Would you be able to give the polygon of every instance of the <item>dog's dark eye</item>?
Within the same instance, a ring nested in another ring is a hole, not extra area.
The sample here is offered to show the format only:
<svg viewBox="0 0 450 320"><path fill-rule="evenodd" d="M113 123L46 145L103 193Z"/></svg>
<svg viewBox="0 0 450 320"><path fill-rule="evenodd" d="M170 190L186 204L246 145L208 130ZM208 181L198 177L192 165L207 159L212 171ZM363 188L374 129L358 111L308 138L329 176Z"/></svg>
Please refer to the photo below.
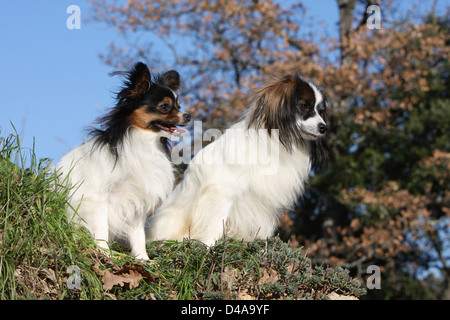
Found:
<svg viewBox="0 0 450 320"><path fill-rule="evenodd" d="M300 106L299 107L302 112L304 112L308 110L309 109L309 105L306 103L302 103L298 105Z"/></svg>
<svg viewBox="0 0 450 320"><path fill-rule="evenodd" d="M166 103L165 103L161 105L160 104L159 108L161 112L166 113L167 113L171 111L172 107L170 104Z"/></svg>

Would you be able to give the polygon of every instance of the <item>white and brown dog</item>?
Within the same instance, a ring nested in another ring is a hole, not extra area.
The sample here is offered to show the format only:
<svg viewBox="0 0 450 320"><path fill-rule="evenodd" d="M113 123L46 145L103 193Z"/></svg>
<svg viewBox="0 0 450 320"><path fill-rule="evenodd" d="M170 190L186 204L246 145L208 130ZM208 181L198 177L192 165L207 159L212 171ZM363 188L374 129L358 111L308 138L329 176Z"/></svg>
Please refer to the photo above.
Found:
<svg viewBox="0 0 450 320"><path fill-rule="evenodd" d="M311 169L317 170L325 166L328 154L324 138L328 128L325 114L329 104L324 94L313 84L296 75L288 75L262 87L257 91L253 100L253 106L242 120L229 129L218 139L201 150L191 161L182 181L155 215L149 219L146 232L148 240L155 240L192 238L211 245L225 234L231 237L250 241L255 239L273 236L281 210L293 206L303 191ZM274 160L273 154L277 156L277 169L268 175L264 164ZM251 146L266 144L268 150L278 147L278 152L269 155ZM234 162L239 157L245 161ZM258 158L257 162L248 160Z"/></svg>

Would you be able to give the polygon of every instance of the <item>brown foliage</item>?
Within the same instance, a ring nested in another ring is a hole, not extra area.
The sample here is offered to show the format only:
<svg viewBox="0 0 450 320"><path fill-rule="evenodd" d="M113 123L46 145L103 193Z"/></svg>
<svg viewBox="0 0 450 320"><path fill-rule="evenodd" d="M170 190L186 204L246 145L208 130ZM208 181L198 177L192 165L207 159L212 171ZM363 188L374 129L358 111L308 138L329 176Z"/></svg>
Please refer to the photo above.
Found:
<svg viewBox="0 0 450 320"><path fill-rule="evenodd" d="M95 0L94 5L97 19L113 25L123 33L146 31L157 34L170 50L175 59L174 66L195 67L190 74L191 78L185 82L185 90L188 94L185 103L195 119L202 120L216 127L235 121L247 107L246 94L271 75L298 72L323 86L336 107L343 108L342 101L363 97L366 108L357 109L355 121L369 126L387 125L393 109L410 110L417 99L415 92L429 90L426 79L432 66L449 58L449 47L445 45L450 36L439 31L437 25L407 22L402 25L388 25L376 31L363 27L351 32L345 44L346 63L337 65L326 56L343 48L337 39L325 39L330 52L321 52L318 45L311 41L304 40L301 28L305 10L300 3L287 8L271 1L212 1L160 0L156 1L130 0L123 6L100 0ZM109 55L104 58L107 63L120 67L123 61L133 61L125 54L126 48L116 48L112 43ZM141 46L137 48L139 56L160 63L159 54L152 51L147 47ZM400 103L390 98L390 91L400 88L405 92L405 96ZM383 12L387 20L396 13L389 3ZM381 102L386 108L378 108Z"/></svg>

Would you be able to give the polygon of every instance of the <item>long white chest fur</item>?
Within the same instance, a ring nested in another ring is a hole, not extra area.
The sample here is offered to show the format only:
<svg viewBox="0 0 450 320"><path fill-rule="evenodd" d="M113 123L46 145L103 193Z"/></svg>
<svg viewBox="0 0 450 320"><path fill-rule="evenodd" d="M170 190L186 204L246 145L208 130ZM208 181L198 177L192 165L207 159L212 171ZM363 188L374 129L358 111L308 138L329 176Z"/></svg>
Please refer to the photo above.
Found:
<svg viewBox="0 0 450 320"><path fill-rule="evenodd" d="M173 188L174 178L172 165L160 142L160 137L144 130L132 129L127 133L119 147L119 158L115 158L106 145L95 145L95 139L89 140L63 157L57 167L62 173L61 178L72 187L69 197L69 214L73 220L88 228L96 239L108 241L118 238L128 241L133 249L133 233L140 229L144 232L145 221L167 197Z"/></svg>

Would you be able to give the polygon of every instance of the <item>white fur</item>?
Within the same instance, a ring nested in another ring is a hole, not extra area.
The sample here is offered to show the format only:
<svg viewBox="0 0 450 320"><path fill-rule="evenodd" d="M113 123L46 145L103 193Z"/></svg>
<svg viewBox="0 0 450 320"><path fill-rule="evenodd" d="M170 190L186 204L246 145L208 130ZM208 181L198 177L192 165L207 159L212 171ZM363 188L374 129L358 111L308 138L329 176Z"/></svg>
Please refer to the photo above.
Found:
<svg viewBox="0 0 450 320"><path fill-rule="evenodd" d="M298 195L302 193L310 171L309 151L308 146L296 147L289 153L281 143L277 144L278 152L274 153L272 144L267 146L268 152L259 152L263 145L258 148L252 147L261 141L270 144L274 138L269 138L266 130L248 130L247 120L243 120L232 127L216 141L205 147L192 159L182 182L174 191L156 214L148 221L147 236L148 240L155 240L192 238L211 245L225 234L231 237L250 241L256 238L265 238L273 235L282 209L290 207L296 202ZM267 173L267 163L278 161L275 171ZM245 163L232 161L247 151ZM258 152L258 163L247 161L254 156L253 152Z"/></svg>
<svg viewBox="0 0 450 320"><path fill-rule="evenodd" d="M127 133L122 143L118 145L119 157L116 163L114 157L106 145L94 145L95 137L89 140L66 155L61 159L57 166L62 173L61 179L68 183L72 188L70 193L68 213L73 220L90 231L100 246L107 247L105 243L118 239L127 241L135 258L149 260L145 248L145 235L144 228L146 220L166 198L173 188L174 178L172 165L161 146L160 139L161 135L143 129L131 128Z"/></svg>

